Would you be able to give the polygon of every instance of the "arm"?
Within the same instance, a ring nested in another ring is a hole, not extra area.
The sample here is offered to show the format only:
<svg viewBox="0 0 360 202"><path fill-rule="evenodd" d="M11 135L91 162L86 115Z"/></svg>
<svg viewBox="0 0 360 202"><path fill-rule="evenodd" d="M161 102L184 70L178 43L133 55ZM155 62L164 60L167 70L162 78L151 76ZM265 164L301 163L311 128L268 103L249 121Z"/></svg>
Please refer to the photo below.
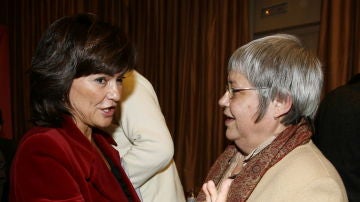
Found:
<svg viewBox="0 0 360 202"><path fill-rule="evenodd" d="M121 127L118 127L113 134L115 140L118 144L117 149L121 152L122 164L135 188L140 187L150 178L169 164L173 156L174 151L172 139L159 105L155 92L151 84L142 76L136 72L133 72L124 79L123 86L121 113L120 123Z"/></svg>

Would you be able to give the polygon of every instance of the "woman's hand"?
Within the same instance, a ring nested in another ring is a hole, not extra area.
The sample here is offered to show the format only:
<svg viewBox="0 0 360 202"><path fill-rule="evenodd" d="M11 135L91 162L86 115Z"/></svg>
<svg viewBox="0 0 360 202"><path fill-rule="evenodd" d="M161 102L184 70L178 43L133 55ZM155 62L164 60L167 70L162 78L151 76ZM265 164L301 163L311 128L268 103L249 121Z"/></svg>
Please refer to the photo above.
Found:
<svg viewBox="0 0 360 202"><path fill-rule="evenodd" d="M218 191L213 181L211 180L206 183L203 184L202 189L204 192L206 196L206 202L225 202L227 199L227 195L231 184L233 180L234 179L227 179L223 181Z"/></svg>

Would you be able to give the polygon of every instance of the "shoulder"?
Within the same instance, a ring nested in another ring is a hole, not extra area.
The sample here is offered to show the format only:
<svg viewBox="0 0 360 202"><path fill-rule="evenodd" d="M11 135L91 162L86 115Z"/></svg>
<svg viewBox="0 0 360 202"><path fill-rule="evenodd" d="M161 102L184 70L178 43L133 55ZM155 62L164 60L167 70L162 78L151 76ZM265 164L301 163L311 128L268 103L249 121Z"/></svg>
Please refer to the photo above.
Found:
<svg viewBox="0 0 360 202"><path fill-rule="evenodd" d="M134 70L132 76L133 74L133 79L135 83L135 91L144 91L151 95L152 96L156 96L155 90L154 90L153 86L150 81L138 72Z"/></svg>
<svg viewBox="0 0 360 202"><path fill-rule="evenodd" d="M146 100L154 100L157 104L157 98L156 93L151 83L143 76L139 73L134 70L126 74L126 75L123 81L123 85L122 98L121 97L122 104L130 102L131 103L137 102L142 103Z"/></svg>
<svg viewBox="0 0 360 202"><path fill-rule="evenodd" d="M312 142L308 143L298 147L292 151L276 164L267 171L255 189L252 198L258 198L268 197L274 199L269 201L281 201L292 198L295 199L303 198L307 195L315 198L328 197L330 193L335 194L334 198L338 197L343 198L346 194L344 186L339 175L333 166L322 154ZM315 192L312 190L319 190ZM313 187L310 190L309 187ZM283 190L280 192L277 190Z"/></svg>
<svg viewBox="0 0 360 202"><path fill-rule="evenodd" d="M68 157L72 150L73 146L70 145L68 140L61 134L61 129L51 128L35 127L26 133L18 146L17 150L15 154L14 163L18 165L17 167L22 166L27 166L37 164L45 164L45 162L54 161L65 163L66 161L65 159Z"/></svg>
<svg viewBox="0 0 360 202"><path fill-rule="evenodd" d="M149 80L142 75L138 72L134 70L132 74L134 78L135 81L138 82L139 85L144 86L151 89L153 88L152 85Z"/></svg>
<svg viewBox="0 0 360 202"><path fill-rule="evenodd" d="M21 140L19 145L17 149L17 153L21 153L21 155L36 156L42 156L40 155L49 156L57 156L61 157L66 153L72 152L73 148L83 147L83 142L75 138L74 135L67 134L65 130L61 128L52 128L38 127L34 127L27 132Z"/></svg>
<svg viewBox="0 0 360 202"><path fill-rule="evenodd" d="M310 142L300 146L296 148L285 156L284 158L272 167L269 171L269 173L275 172L281 172L283 176L292 177L292 179L298 179L304 182L307 180L313 180L317 178L329 177L338 180L340 180L339 176L336 170L329 160L325 158L319 149L310 140Z"/></svg>
<svg viewBox="0 0 360 202"><path fill-rule="evenodd" d="M274 165L274 169L281 169L283 173L293 174L297 173L299 175L309 176L309 178L329 176L330 177L338 178L339 177L334 167L327 158L326 159L319 149L314 145L312 141L296 148L287 155L282 160L277 163L279 164Z"/></svg>
<svg viewBox="0 0 360 202"><path fill-rule="evenodd" d="M62 129L58 128L35 127L34 127L27 132L21 140L20 145L37 144L41 144L39 145L46 144L52 144L50 143L56 144L61 142L64 138L62 134Z"/></svg>
<svg viewBox="0 0 360 202"><path fill-rule="evenodd" d="M333 104L339 105L343 107L347 107L348 104L351 103L355 105L358 104L358 106L359 106L358 102L360 98L360 83L355 83L353 84L349 84L341 86L326 94L322 102L321 103L320 107L323 107L323 105L329 106L328 110L334 107Z"/></svg>

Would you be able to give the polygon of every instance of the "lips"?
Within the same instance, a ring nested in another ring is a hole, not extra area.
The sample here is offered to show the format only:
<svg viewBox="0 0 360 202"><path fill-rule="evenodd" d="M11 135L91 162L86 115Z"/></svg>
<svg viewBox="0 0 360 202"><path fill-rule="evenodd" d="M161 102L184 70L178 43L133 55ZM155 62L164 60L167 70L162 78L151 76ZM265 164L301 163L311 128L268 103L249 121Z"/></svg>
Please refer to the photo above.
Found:
<svg viewBox="0 0 360 202"><path fill-rule="evenodd" d="M112 107L103 108L102 111L106 118L107 117L113 117L113 116L115 112L115 106L110 106Z"/></svg>
<svg viewBox="0 0 360 202"><path fill-rule="evenodd" d="M228 124L229 124L235 120L232 116L229 115L224 112L225 120L225 125L228 126Z"/></svg>

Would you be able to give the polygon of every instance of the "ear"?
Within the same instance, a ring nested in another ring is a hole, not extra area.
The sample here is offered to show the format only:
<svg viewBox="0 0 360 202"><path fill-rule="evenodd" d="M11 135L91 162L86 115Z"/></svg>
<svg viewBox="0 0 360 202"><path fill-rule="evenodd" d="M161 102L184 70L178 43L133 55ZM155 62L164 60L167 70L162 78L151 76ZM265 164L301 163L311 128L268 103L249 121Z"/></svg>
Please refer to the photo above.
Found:
<svg viewBox="0 0 360 202"><path fill-rule="evenodd" d="M273 102L274 106L274 113L273 115L275 119L279 118L284 115L286 114L290 111L292 104L292 100L290 96L286 96L282 98L277 97Z"/></svg>

